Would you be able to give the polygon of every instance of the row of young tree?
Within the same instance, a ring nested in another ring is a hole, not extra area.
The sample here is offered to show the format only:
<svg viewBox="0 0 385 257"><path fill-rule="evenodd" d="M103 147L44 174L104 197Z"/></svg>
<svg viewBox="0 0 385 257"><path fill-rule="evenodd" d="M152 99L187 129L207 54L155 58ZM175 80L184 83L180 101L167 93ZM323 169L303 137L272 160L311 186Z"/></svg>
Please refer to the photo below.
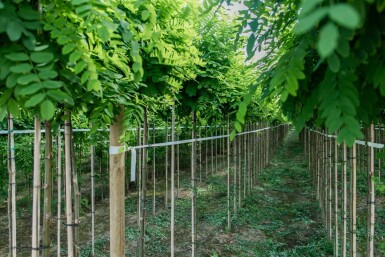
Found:
<svg viewBox="0 0 385 257"><path fill-rule="evenodd" d="M255 79L256 69L244 64L243 48L246 42L242 37L237 40L237 27L239 23L229 16L220 8L214 10L200 8L200 1L143 0L121 1L102 1L72 0L68 2L58 1L0 1L0 120L8 116L9 145L10 215L13 225L16 219L16 170L13 125L14 118L23 119L34 118L33 207L32 256L38 256L40 250L40 214L41 162L40 158L41 128L43 122L45 130L44 196L43 248L49 245L52 190L52 137L60 127L64 126L66 207L65 211L68 243L77 238L78 205L72 210L72 200L79 201L79 192L76 170L70 156L74 153L71 132L71 118L80 116L85 117L92 132L109 127L110 131L110 147L124 147L125 129L143 123L146 131L148 113L156 113L160 116L169 116L171 107L173 114L204 124L208 123L212 117L228 116L232 119L235 109L240 109L235 126L238 133L245 123L246 104L237 105ZM110 235L110 256L124 256L124 209L125 153L119 152L111 154L109 167L110 199ZM267 110L274 110L275 103L263 107L256 101L249 115L281 117L281 113L276 111L267 116ZM16 226L11 226L11 256L16 256ZM67 251L68 256L75 256L77 251L70 242ZM146 195L145 177L142 177L141 195ZM243 98L247 104L251 103L254 97L247 95ZM50 251L44 250L43 255L48 256ZM147 155L145 148L141 153ZM144 162L141 169L146 169Z"/></svg>

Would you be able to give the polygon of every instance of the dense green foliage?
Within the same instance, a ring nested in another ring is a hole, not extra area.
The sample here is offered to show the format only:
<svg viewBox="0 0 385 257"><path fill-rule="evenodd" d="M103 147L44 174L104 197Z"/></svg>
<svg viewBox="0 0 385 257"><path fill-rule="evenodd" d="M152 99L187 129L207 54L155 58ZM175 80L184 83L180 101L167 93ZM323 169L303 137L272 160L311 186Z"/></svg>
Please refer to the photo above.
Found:
<svg viewBox="0 0 385 257"><path fill-rule="evenodd" d="M368 0L328 1L320 0L244 1L247 10L241 10L241 26L240 30L249 34L246 50L250 60L257 51L266 51L266 56L258 61L256 65L260 70L261 74L251 89L262 88L265 97L275 100L278 98L285 114L295 122L297 130L300 131L306 124L324 126L332 133L338 131L338 142L346 141L350 146L356 138L361 138L360 126L374 122L382 117L385 93L383 51L384 25L384 13L385 5L383 0ZM205 1L205 5L213 8L225 1L218 0ZM241 117L245 113L242 107L239 112ZM227 2L241 2L236 0ZM251 102L246 99L245 104Z"/></svg>

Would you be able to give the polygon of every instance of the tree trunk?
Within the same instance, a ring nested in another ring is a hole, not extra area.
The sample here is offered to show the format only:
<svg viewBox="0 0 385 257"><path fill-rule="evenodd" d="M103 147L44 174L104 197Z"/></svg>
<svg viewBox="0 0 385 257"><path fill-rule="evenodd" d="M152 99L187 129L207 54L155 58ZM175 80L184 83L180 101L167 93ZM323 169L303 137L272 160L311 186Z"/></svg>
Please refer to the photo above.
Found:
<svg viewBox="0 0 385 257"><path fill-rule="evenodd" d="M166 146L165 157L165 180L166 184L165 199L165 208L168 209L168 146ZM166 129L165 127L166 133L166 144L168 141L168 122L166 119Z"/></svg>
<svg viewBox="0 0 385 257"><path fill-rule="evenodd" d="M139 149L138 152L138 159L137 178L137 189L138 193L137 206L137 221L139 229L141 225L140 221L142 208L141 210L141 199L142 189L141 191L142 185L142 157L141 152L142 154L142 149ZM141 146L142 144L141 125L139 125L138 128L138 146Z"/></svg>
<svg viewBox="0 0 385 257"><path fill-rule="evenodd" d="M52 141L51 124L48 120L45 123L45 173L44 196L44 205L43 228L43 257L50 257L50 248L51 240L50 236L51 226L51 217L52 213L51 209L52 195Z"/></svg>
<svg viewBox="0 0 385 257"><path fill-rule="evenodd" d="M337 139L335 139L334 142L334 227L334 257L338 257L339 253L338 249L339 249L339 234L338 213L338 146Z"/></svg>
<svg viewBox="0 0 385 257"><path fill-rule="evenodd" d="M141 209L140 214L141 212L140 221L140 233L139 252L139 256L144 257L145 255L145 224L146 206L147 172L147 154L148 150L146 146L142 151L142 168L141 177L142 175L141 184L141 196L140 203ZM143 141L143 145L147 145L148 143L148 124L147 109L145 109L144 114L144 124Z"/></svg>
<svg viewBox="0 0 385 257"><path fill-rule="evenodd" d="M41 145L40 147L41 141L41 127L39 119L35 115L34 122L35 133L34 140L34 156L33 185L33 203L32 226L32 257L39 257L40 241L39 237L40 235L40 203L41 171ZM73 255L68 255L71 256Z"/></svg>
<svg viewBox="0 0 385 257"><path fill-rule="evenodd" d="M233 179L233 203L234 213L234 217L236 220L237 214L237 156L237 137L235 136L233 143L233 153L234 157L233 160L234 164Z"/></svg>
<svg viewBox="0 0 385 257"><path fill-rule="evenodd" d="M9 226L9 239L10 257L17 257L17 248L16 213L16 177L15 154L14 133L13 118L10 113L8 116L8 169L9 173L8 202Z"/></svg>
<svg viewBox="0 0 385 257"><path fill-rule="evenodd" d="M125 255L125 194L124 190L125 172L125 152L120 152L118 153L110 154L110 172L109 176L110 196L110 256L115 257L120 257ZM124 112L122 111L120 115L116 117L114 122L110 127L110 147L121 147L124 145L120 142L120 138L124 135L123 120L123 116Z"/></svg>
<svg viewBox="0 0 385 257"><path fill-rule="evenodd" d="M196 178L195 174L196 168L196 142L192 142L191 159L191 181L192 199L191 204L192 202L191 215L191 223L192 229L191 233L192 239L192 247L191 245L192 253L192 257L196 257ZM196 136L195 133L195 111L193 111L192 114L192 139L194 140Z"/></svg>

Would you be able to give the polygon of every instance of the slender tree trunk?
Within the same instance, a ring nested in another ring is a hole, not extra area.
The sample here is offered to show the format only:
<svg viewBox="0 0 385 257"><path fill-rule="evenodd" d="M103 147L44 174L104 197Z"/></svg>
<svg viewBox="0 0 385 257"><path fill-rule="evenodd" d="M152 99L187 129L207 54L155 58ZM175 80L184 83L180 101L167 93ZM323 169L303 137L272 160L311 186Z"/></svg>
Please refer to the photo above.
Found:
<svg viewBox="0 0 385 257"><path fill-rule="evenodd" d="M192 244L191 248L192 252L192 257L196 257L196 178L195 174L196 168L196 142L192 142L191 161L191 182L192 198L191 205L192 203L191 212L191 224L192 228L191 232L192 240ZM196 137L195 132L195 111L193 111L192 114L192 137L193 141Z"/></svg>
<svg viewBox="0 0 385 257"><path fill-rule="evenodd" d="M44 196L44 205L43 228L43 257L50 257L50 248L51 240L50 236L51 226L51 217L52 213L51 209L52 197L52 141L51 124L48 120L45 123L45 173Z"/></svg>
<svg viewBox="0 0 385 257"><path fill-rule="evenodd" d="M241 197L242 199L242 152L241 154L242 146L242 135L239 135L238 146L238 182L237 180L238 184L238 208L241 208L242 201Z"/></svg>
<svg viewBox="0 0 385 257"><path fill-rule="evenodd" d="M207 180L208 174L208 140L206 140L205 143L205 174ZM205 126L205 135L207 138L208 134L207 123Z"/></svg>
<svg viewBox="0 0 385 257"><path fill-rule="evenodd" d="M351 181L351 200L350 204L351 206L350 215L351 229L350 227L351 233L350 252L350 256L352 257L356 257L357 255L356 230L357 225L356 222L356 174L357 164L356 155L357 157L356 150L356 144L353 144L352 151L352 160ZM344 181L345 185L347 184Z"/></svg>
<svg viewBox="0 0 385 257"><path fill-rule="evenodd" d="M90 160L91 174L91 222L92 226L91 231L92 237L91 246L92 252L92 256L95 256L95 193L94 170L94 159L95 147L92 141L91 143L90 152L91 156Z"/></svg>
<svg viewBox="0 0 385 257"><path fill-rule="evenodd" d="M57 138L57 164L56 162L57 168L57 192L58 190L57 199L57 256L60 256L61 252L61 221L62 223L61 214L61 209L62 197L61 193L62 181L62 159L61 140L60 129L59 127Z"/></svg>
<svg viewBox="0 0 385 257"><path fill-rule="evenodd" d="M40 235L40 199L41 177L41 145L40 147L41 141L41 125L39 120L35 115L34 122L35 133L34 140L34 159L33 192L33 203L32 226L32 257L39 257L40 241L39 237ZM71 256L73 255L68 255Z"/></svg>
<svg viewBox="0 0 385 257"><path fill-rule="evenodd" d="M211 141L211 173L213 176L214 172L214 144L213 139L209 140ZM213 129L211 132L211 137L215 136L214 135ZM212 129L211 126L210 129Z"/></svg>
<svg viewBox="0 0 385 257"><path fill-rule="evenodd" d="M174 257L174 247L175 249L174 243L175 217L175 146L176 145L172 144L171 149L171 257ZM171 140L174 144L175 140L175 101L172 107L172 108L171 135Z"/></svg>
<svg viewBox="0 0 385 257"><path fill-rule="evenodd" d="M180 165L179 161L180 161L179 155L180 157L179 145L179 143L176 147L176 157L177 173L177 198L179 198L180 184ZM176 136L178 141L179 141L179 134L178 132Z"/></svg>
<svg viewBox="0 0 385 257"><path fill-rule="evenodd" d="M199 144L199 171L200 183L202 183L202 144L201 142L197 143ZM199 127L199 132L197 133L199 133L198 137L201 138L201 127Z"/></svg>
<svg viewBox="0 0 385 257"><path fill-rule="evenodd" d="M332 138L330 137L328 141L328 148L329 146L328 153L328 198L328 217L327 215L328 223L328 236L329 240L332 240Z"/></svg>
<svg viewBox="0 0 385 257"><path fill-rule="evenodd" d="M118 153L110 153L109 177L110 195L110 256L115 257L120 257L125 255L125 189L124 185L125 177L125 152L120 152ZM121 147L124 145L120 142L120 138L124 135L123 120L124 111L122 110L121 114L115 118L114 122L110 127L110 147Z"/></svg>
<svg viewBox="0 0 385 257"><path fill-rule="evenodd" d="M229 232L231 229L231 216L230 197L230 136L229 138L230 132L230 128L229 113L227 116L227 136L228 134L227 141L227 200L228 222L227 227Z"/></svg>
<svg viewBox="0 0 385 257"><path fill-rule="evenodd" d="M13 118L10 113L8 116L8 162L9 178L8 199L9 221L9 237L10 257L17 257L17 248L16 213L16 177L15 154L14 133Z"/></svg>
<svg viewBox="0 0 385 257"><path fill-rule="evenodd" d="M244 150L244 161L243 182L243 199L247 198L246 197L247 187L247 175L248 167L247 158L248 154L247 147L248 142L247 141L247 134L244 134L244 146L243 144Z"/></svg>
<svg viewBox="0 0 385 257"><path fill-rule="evenodd" d="M367 182L368 182L368 204L367 225L367 243L366 256L374 257L374 237L375 215L375 199L374 176L374 147L370 145L369 149L369 153L368 157L369 161L369 166ZM374 144L374 124L371 124L369 131L369 141Z"/></svg>
<svg viewBox="0 0 385 257"><path fill-rule="evenodd" d="M140 231L141 237L140 235L139 252L139 256L144 257L145 255L145 225L146 203L146 195L147 173L147 147L145 147L142 151L143 156L142 157L143 161L142 162L142 171L141 173L142 177L141 182L142 180L141 186L142 184L141 191L141 197L140 201L141 209L140 214L141 212L140 223ZM145 109L144 114L144 126L143 141L143 145L148 145L148 126L147 109Z"/></svg>

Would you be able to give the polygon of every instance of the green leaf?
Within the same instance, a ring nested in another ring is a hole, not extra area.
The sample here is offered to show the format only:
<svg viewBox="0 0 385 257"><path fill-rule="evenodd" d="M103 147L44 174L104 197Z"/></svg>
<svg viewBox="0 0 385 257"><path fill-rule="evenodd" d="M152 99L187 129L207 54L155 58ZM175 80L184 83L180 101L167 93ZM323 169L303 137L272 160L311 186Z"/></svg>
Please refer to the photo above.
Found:
<svg viewBox="0 0 385 257"><path fill-rule="evenodd" d="M377 0L376 3L376 7L378 12L381 13L385 8L385 0Z"/></svg>
<svg viewBox="0 0 385 257"><path fill-rule="evenodd" d="M84 70L85 67L86 69L87 63L83 61L81 61L77 63L75 67L75 74L78 74Z"/></svg>
<svg viewBox="0 0 385 257"><path fill-rule="evenodd" d="M79 59L82 55L82 53L78 51L75 51L71 53L69 58L69 62L74 63L79 60Z"/></svg>
<svg viewBox="0 0 385 257"><path fill-rule="evenodd" d="M19 106L17 102L12 98L8 100L7 106L9 111L15 118L19 116L20 112Z"/></svg>
<svg viewBox="0 0 385 257"><path fill-rule="evenodd" d="M302 1L300 14L302 15L306 14L311 11L319 4L323 2L323 0L305 0L303 1Z"/></svg>
<svg viewBox="0 0 385 257"><path fill-rule="evenodd" d="M327 60L329 68L332 72L336 73L340 71L340 61L338 57L335 53L334 53L330 55Z"/></svg>
<svg viewBox="0 0 385 257"><path fill-rule="evenodd" d="M23 29L24 29L22 25L16 20L14 20L9 23L7 27L6 32L8 36L11 41L16 41L20 39L22 34Z"/></svg>
<svg viewBox="0 0 385 257"><path fill-rule="evenodd" d="M143 10L141 14L141 17L143 21L145 21L149 18L150 14L150 12L146 10Z"/></svg>
<svg viewBox="0 0 385 257"><path fill-rule="evenodd" d="M132 70L135 72L139 72L142 67L140 63L136 62L135 62L132 67Z"/></svg>
<svg viewBox="0 0 385 257"><path fill-rule="evenodd" d="M33 94L37 92L44 87L42 85L41 83L33 83L33 84L23 87L18 93L18 95L24 96L25 95L29 95Z"/></svg>
<svg viewBox="0 0 385 257"><path fill-rule="evenodd" d="M43 93L39 93L32 96L32 97L25 102L24 106L27 108L33 107L37 105L43 101L45 99L46 95Z"/></svg>
<svg viewBox="0 0 385 257"><path fill-rule="evenodd" d="M34 10L29 7L25 6L23 6L23 7L18 13L18 15L22 18L26 20L38 20L40 19L40 15L39 12Z"/></svg>
<svg viewBox="0 0 385 257"><path fill-rule="evenodd" d="M31 54L31 60L36 63L38 63L38 64L51 62L54 58L54 55L52 53L46 52L35 52Z"/></svg>
<svg viewBox="0 0 385 257"><path fill-rule="evenodd" d="M233 130L230 135L230 140L233 141L236 135L236 131L234 130Z"/></svg>
<svg viewBox="0 0 385 257"><path fill-rule="evenodd" d="M241 132L242 130L242 126L238 121L236 122L235 123L235 127L236 131Z"/></svg>
<svg viewBox="0 0 385 257"><path fill-rule="evenodd" d="M18 64L10 67L10 71L11 71L15 73L27 73L31 71L33 67L28 63L21 63L23 64Z"/></svg>
<svg viewBox="0 0 385 257"><path fill-rule="evenodd" d="M350 46L348 41L344 38L340 37L339 41L338 42L337 52L343 57L346 58L350 55Z"/></svg>
<svg viewBox="0 0 385 257"><path fill-rule="evenodd" d="M61 81L45 80L47 81L43 81L42 84L43 87L49 89L55 89L59 88L63 86L63 83Z"/></svg>
<svg viewBox="0 0 385 257"><path fill-rule="evenodd" d="M248 58L247 56L247 58L248 60L252 58L254 55L254 47L255 41L256 39L254 34L251 34L248 39L247 44L247 49L246 47L247 53Z"/></svg>
<svg viewBox="0 0 385 257"><path fill-rule="evenodd" d="M64 45L63 50L62 48L62 52L65 56L66 55L70 53L76 48L76 44L71 43L69 44Z"/></svg>
<svg viewBox="0 0 385 257"><path fill-rule="evenodd" d="M59 90L49 90L47 93L48 96L52 99L57 102L64 103L66 103L70 105L74 105L74 102L72 98L66 93Z"/></svg>
<svg viewBox="0 0 385 257"><path fill-rule="evenodd" d="M26 85L32 83L30 82L34 82L39 81L39 77L35 74L28 74L26 75L21 76L17 79L17 83L19 83L21 85Z"/></svg>
<svg viewBox="0 0 385 257"><path fill-rule="evenodd" d="M108 29L106 27L102 26L97 29L98 35L102 40L105 43L109 41L110 39L110 35Z"/></svg>
<svg viewBox="0 0 385 257"><path fill-rule="evenodd" d="M89 91L96 91L101 90L101 82L98 80L91 80L88 82L87 89Z"/></svg>
<svg viewBox="0 0 385 257"><path fill-rule="evenodd" d="M339 36L339 32L337 28L334 24L329 22L329 23L322 27L322 28L319 35L319 40L317 45L318 51L321 57L324 58L328 57L335 49L337 46L337 44Z"/></svg>
<svg viewBox="0 0 385 257"><path fill-rule="evenodd" d="M7 115L7 107L6 109L3 105L3 107L0 107L0 122L4 120L4 119ZM0 10L1 8L1 1L0 3Z"/></svg>
<svg viewBox="0 0 385 257"><path fill-rule="evenodd" d="M329 11L329 17L338 24L349 29L355 29L359 27L360 21L360 17L358 13L350 4L344 3L339 3L332 6L331 7Z"/></svg>
<svg viewBox="0 0 385 257"><path fill-rule="evenodd" d="M40 112L42 120L50 120L53 118L55 111L55 105L48 99L47 99L43 101L40 106Z"/></svg>
<svg viewBox="0 0 385 257"><path fill-rule="evenodd" d="M305 33L311 29L323 19L326 15L328 11L328 8L324 7L320 8L315 11L304 17L300 18L294 29L294 32L298 34L302 34Z"/></svg>
<svg viewBox="0 0 385 257"><path fill-rule="evenodd" d="M81 5L85 3L88 3L89 0L73 0L71 1L72 5L76 5L74 6L78 5Z"/></svg>
<svg viewBox="0 0 385 257"><path fill-rule="evenodd" d="M6 82L6 87L8 88L12 88L16 86L18 77L20 76L18 75L20 74L12 73L7 77Z"/></svg>
<svg viewBox="0 0 385 257"><path fill-rule="evenodd" d="M90 72L88 71L86 71L82 74L81 79L81 83L84 84L88 80L90 76Z"/></svg>
<svg viewBox="0 0 385 257"><path fill-rule="evenodd" d="M299 87L299 85L298 81L296 77L290 74L289 73L286 79L287 82L286 89L291 95L295 96L297 95L297 91Z"/></svg>
<svg viewBox="0 0 385 257"><path fill-rule="evenodd" d="M11 53L6 55L5 54L5 58L6 58L12 61L27 61L29 60L29 56L25 53Z"/></svg>
<svg viewBox="0 0 385 257"><path fill-rule="evenodd" d="M0 95L0 107L5 105L6 104L8 100L11 96L13 92L13 90L12 89L8 89L4 91L2 95Z"/></svg>
<svg viewBox="0 0 385 257"><path fill-rule="evenodd" d="M43 71L39 72L39 76L42 80L55 79L58 75L58 73L56 71L52 70L45 70L47 71Z"/></svg>

